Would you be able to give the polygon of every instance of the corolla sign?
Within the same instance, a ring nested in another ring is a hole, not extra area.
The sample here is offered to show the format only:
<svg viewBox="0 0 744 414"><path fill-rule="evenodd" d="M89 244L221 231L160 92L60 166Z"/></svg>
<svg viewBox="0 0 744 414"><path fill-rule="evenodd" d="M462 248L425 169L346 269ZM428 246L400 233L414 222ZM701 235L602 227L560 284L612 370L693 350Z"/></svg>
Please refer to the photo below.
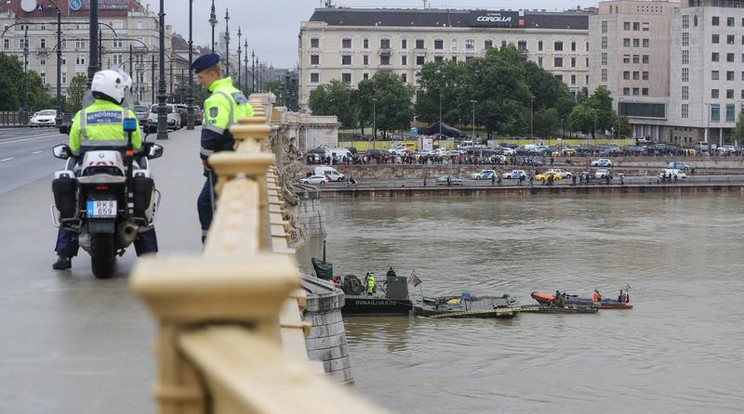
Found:
<svg viewBox="0 0 744 414"><path fill-rule="evenodd" d="M490 12L486 11L471 11L471 25L474 26L499 27L520 27L524 26L524 17L520 16L521 12L511 11Z"/></svg>

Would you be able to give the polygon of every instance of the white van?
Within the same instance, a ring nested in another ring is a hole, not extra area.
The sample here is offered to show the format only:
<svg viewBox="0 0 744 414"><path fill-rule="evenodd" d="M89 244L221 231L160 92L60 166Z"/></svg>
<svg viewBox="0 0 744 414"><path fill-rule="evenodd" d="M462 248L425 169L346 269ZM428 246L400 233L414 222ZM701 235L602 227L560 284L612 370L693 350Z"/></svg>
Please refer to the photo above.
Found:
<svg viewBox="0 0 744 414"><path fill-rule="evenodd" d="M472 149L474 146L473 141L462 141L457 148L465 150L468 149Z"/></svg>
<svg viewBox="0 0 744 414"><path fill-rule="evenodd" d="M315 168L314 174L328 177L329 181L344 181L345 177L344 175L340 173L332 167L324 166L319 166Z"/></svg>
<svg viewBox="0 0 744 414"><path fill-rule="evenodd" d="M333 162L341 163L344 157L346 157L346 160L351 160L352 154L348 149L342 148L335 148L326 150L326 155L337 160Z"/></svg>

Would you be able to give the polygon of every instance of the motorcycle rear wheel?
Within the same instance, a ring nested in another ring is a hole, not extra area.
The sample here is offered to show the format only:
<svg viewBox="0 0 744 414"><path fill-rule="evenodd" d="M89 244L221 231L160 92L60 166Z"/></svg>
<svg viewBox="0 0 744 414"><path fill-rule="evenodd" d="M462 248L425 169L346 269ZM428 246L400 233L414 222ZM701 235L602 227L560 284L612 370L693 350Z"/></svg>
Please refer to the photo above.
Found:
<svg viewBox="0 0 744 414"><path fill-rule="evenodd" d="M111 278L114 274L116 259L116 255L114 241L114 234L101 233L91 235L91 265L94 276L99 279L104 279Z"/></svg>

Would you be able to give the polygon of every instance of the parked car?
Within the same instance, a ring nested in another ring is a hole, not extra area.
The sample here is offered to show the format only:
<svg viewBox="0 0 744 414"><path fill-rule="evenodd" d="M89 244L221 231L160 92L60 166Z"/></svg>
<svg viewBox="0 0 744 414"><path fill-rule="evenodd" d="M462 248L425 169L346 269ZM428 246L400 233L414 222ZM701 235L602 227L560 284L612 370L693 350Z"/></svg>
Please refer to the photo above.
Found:
<svg viewBox="0 0 744 414"><path fill-rule="evenodd" d="M666 169L675 169L683 171L686 171L690 169L690 166L684 163L673 161L666 166Z"/></svg>
<svg viewBox="0 0 744 414"><path fill-rule="evenodd" d="M604 168L611 167L613 166L612 162L610 159L602 158L592 162L590 165Z"/></svg>
<svg viewBox="0 0 744 414"><path fill-rule="evenodd" d="M559 174L555 172L550 171L535 175L535 180L540 182L544 182L549 181L549 180L552 175L553 181L557 181L563 178L560 174Z"/></svg>
<svg viewBox="0 0 744 414"><path fill-rule="evenodd" d="M202 125L203 123L204 117L204 113L202 109L197 105L194 105L195 121L195 125Z"/></svg>
<svg viewBox="0 0 744 414"><path fill-rule="evenodd" d="M440 177L436 179L436 184L439 185L462 185L464 182L464 180L448 175L444 176L440 176Z"/></svg>
<svg viewBox="0 0 744 414"><path fill-rule="evenodd" d="M180 115L173 104L166 104L166 110L167 118L166 123L168 129L176 130L181 128L181 119ZM147 129L149 132L153 132L157 131L158 123L158 104L155 104L150 107L150 110L147 121Z"/></svg>
<svg viewBox="0 0 744 414"><path fill-rule="evenodd" d="M184 104L175 104L176 108L180 116L180 122L182 126L183 126L187 125L188 113L188 106Z"/></svg>
<svg viewBox="0 0 744 414"><path fill-rule="evenodd" d="M612 178L612 176L610 171L606 169L600 169L596 171L594 175L595 179L605 179L606 176L609 176L611 180Z"/></svg>
<svg viewBox="0 0 744 414"><path fill-rule="evenodd" d="M55 126L55 119L58 112L54 109L49 109L47 110L42 110L35 113L34 114L29 121L29 126L34 127Z"/></svg>
<svg viewBox="0 0 744 414"><path fill-rule="evenodd" d="M475 173L471 174L470 178L472 179L479 180L483 179L484 180L489 180L497 174L494 170L482 170L482 171Z"/></svg>
<svg viewBox="0 0 744 414"><path fill-rule="evenodd" d="M527 175L525 171L523 170L511 170L513 171L503 173L501 178L508 179L518 179L522 178L526 179Z"/></svg>
<svg viewBox="0 0 744 414"><path fill-rule="evenodd" d="M312 175L310 176L305 178L299 179L300 183L307 184L318 185L322 185L328 182L328 179L323 175Z"/></svg>
<svg viewBox="0 0 744 414"><path fill-rule="evenodd" d="M388 152L391 154L397 155L401 156L405 154L409 150L403 145L388 149Z"/></svg>
<svg viewBox="0 0 744 414"><path fill-rule="evenodd" d="M562 178L569 179L572 177L572 173L570 171L566 171L558 168L554 168L550 169L546 172L553 172L560 175Z"/></svg>
<svg viewBox="0 0 744 414"><path fill-rule="evenodd" d="M143 105L134 105L133 110L135 114L137 119L141 126L145 126L149 115L149 109L147 106Z"/></svg>
<svg viewBox="0 0 744 414"><path fill-rule="evenodd" d="M661 171L659 175L660 180L661 179L686 179L687 177L686 173L684 172L680 169L666 168Z"/></svg>

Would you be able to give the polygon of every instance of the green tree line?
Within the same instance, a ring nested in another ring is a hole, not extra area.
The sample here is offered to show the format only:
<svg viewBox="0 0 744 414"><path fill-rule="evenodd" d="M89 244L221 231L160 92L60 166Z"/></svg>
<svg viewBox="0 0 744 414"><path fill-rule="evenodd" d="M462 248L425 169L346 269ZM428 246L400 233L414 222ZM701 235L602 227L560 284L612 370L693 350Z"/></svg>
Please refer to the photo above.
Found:
<svg viewBox="0 0 744 414"><path fill-rule="evenodd" d="M337 80L317 88L310 95L309 105L315 115L337 115L343 128L364 128L372 123L373 99L376 114L375 118L378 129L388 131L408 129L414 114L419 121L435 123L441 118L444 123L464 127L471 124L474 114L476 125L483 126L490 135L552 137L572 131L595 136L597 132L610 131L614 134L626 135L631 132L627 119L619 117L613 109L613 100L607 88L600 87L589 97L585 89L573 96L563 82L533 62L525 60L514 45L506 45L499 48L489 49L483 57L476 57L466 62L444 61L426 63L419 73L419 91L407 86L398 76L380 72L371 79L360 82L357 89ZM415 92L416 96L415 107L411 102Z"/></svg>
<svg viewBox="0 0 744 414"><path fill-rule="evenodd" d="M42 109L55 107L55 97L51 96L44 88L41 78L38 73L32 70L27 70L24 83L24 77L23 64L18 57L5 54L0 52L0 94L0 111L17 111L22 108L24 100L24 85L27 107L28 111L31 112Z"/></svg>

